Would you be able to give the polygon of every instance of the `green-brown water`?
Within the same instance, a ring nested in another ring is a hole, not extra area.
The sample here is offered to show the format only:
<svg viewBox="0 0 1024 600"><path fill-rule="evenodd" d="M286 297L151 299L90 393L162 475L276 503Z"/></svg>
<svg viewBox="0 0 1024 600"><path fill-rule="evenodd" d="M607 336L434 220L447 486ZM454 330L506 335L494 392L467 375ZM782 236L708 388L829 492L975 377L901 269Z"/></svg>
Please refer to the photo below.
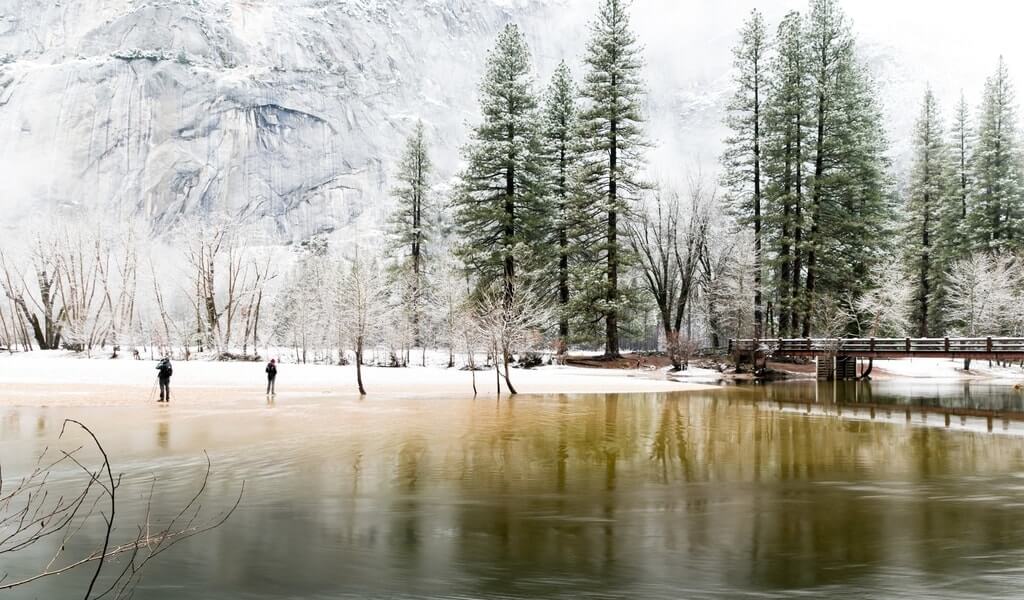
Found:
<svg viewBox="0 0 1024 600"><path fill-rule="evenodd" d="M983 419L954 417L946 428L941 407L1024 411L1020 393L1003 386L880 383L843 386L793 384L668 395L552 396L505 399L279 397L270 407L260 398L210 402L212 408L147 406L131 408L0 408L0 453L6 481L23 472L39 452L55 443L64 418L78 418L96 430L125 480L117 521L125 532L142 520L149 475L158 477L155 512L166 515L188 500L204 469L206 449L214 466L206 509L213 513L230 504L244 479L247 487L239 510L223 527L177 546L154 563L136 594L137 598L596 598L871 597L1014 598L1024 591L1024 437L998 417L990 434ZM71 598L83 583L85 572L9 592L11 598ZM50 547L0 558L0 571L22 576L42 567ZM54 485L72 487L66 473ZM918 408L938 409L923 420ZM877 408L853 411L857 402Z"/></svg>

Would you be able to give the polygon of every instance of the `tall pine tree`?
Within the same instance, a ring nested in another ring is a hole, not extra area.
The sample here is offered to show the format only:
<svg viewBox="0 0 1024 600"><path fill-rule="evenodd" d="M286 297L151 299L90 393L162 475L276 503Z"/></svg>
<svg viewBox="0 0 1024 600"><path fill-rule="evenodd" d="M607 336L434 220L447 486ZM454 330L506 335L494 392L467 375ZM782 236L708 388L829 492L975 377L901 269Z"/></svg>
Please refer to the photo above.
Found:
<svg viewBox="0 0 1024 600"><path fill-rule="evenodd" d="M545 170L549 176L548 192L553 203L551 242L558 249L556 254L558 314L558 354L563 355L568 349L570 330L571 271L576 254L579 213L577 187L575 183L580 168L581 150L579 135L577 96L571 73L567 65L563 61L555 71L545 96L542 124L542 146L544 154Z"/></svg>
<svg viewBox="0 0 1024 600"><path fill-rule="evenodd" d="M811 334L818 296L856 299L872 285L873 271L890 253L892 236L891 223L894 213L887 175L886 142L881 110L877 103L877 93L865 67L857 59L853 34L836 0L812 0L808 28L809 70L813 88L812 113L814 147L811 180L810 232L807 241L807 275L802 306L804 310L803 336Z"/></svg>
<svg viewBox="0 0 1024 600"><path fill-rule="evenodd" d="M820 267L819 262L827 244L829 232L823 232L821 224L825 216L829 180L827 170L834 163L830 159L837 151L837 144L833 137L838 110L839 80L852 59L853 39L844 15L835 0L812 0L808 28L809 70L814 91L813 108L814 143L813 156L813 171L811 185L810 230L808 238L807 271L802 332L804 337L810 336Z"/></svg>
<svg viewBox="0 0 1024 600"><path fill-rule="evenodd" d="M914 301L913 324L919 337L935 336L944 329L940 301L943 276L948 266L940 249L941 225L951 199L956 205L953 189L950 155L939 109L934 95L929 88L924 97L920 115L916 123L913 139L914 155L905 210L907 220L906 259L908 267L914 275Z"/></svg>
<svg viewBox="0 0 1024 600"><path fill-rule="evenodd" d="M413 331L414 344L418 347L422 345L421 326L424 299L426 295L425 284L428 280L425 276L427 249L433 224L432 206L430 202L430 181L432 165L429 155L424 124L418 121L401 157L396 175L397 184L392 192L398 203L396 210L390 221L388 234L393 248L401 254L397 269L400 276L408 279L409 298L403 299L408 311Z"/></svg>
<svg viewBox="0 0 1024 600"><path fill-rule="evenodd" d="M1024 203L1022 196L1022 170L1014 88L1005 61L1000 57L997 71L987 81L977 129L977 138L972 160L973 184L972 205L968 217L970 233L976 249L992 251L1019 250L1022 246L1021 234Z"/></svg>
<svg viewBox="0 0 1024 600"><path fill-rule="evenodd" d="M962 92L955 111L949 144L950 150L951 192L942 214L939 235L939 252L942 263L948 267L955 261L965 257L970 253L971 245L967 222L971 181L971 150L973 142L969 108Z"/></svg>
<svg viewBox="0 0 1024 600"><path fill-rule="evenodd" d="M485 73L480 89L481 123L474 129L471 140L464 152L467 166L461 176L461 185L454 200L456 225L463 244L457 250L465 264L475 272L482 287L501 280L507 301L511 302L518 278L529 277L538 267L538 253L545 249L535 242L548 230L548 212L543 201L544 173L540 161L538 121L539 117L538 103L534 93L530 54L525 39L516 25L509 23L499 35L496 46L488 55Z"/></svg>
<svg viewBox="0 0 1024 600"><path fill-rule="evenodd" d="M764 313L763 268L763 231L762 204L763 200L762 177L762 153L764 142L764 106L766 93L768 38L763 17L755 8L742 28L740 42L734 50L734 62L736 91L729 108L728 124L733 133L726 142L727 149L723 157L724 182L729 189L731 202L741 221L752 228L754 244L753 268L754 292L754 337L759 340L763 335Z"/></svg>
<svg viewBox="0 0 1024 600"><path fill-rule="evenodd" d="M778 29L775 41L776 52L769 65L769 91L765 107L765 148L764 155L766 224L769 240L768 247L776 275L774 286L780 335L787 337L798 334L801 311L801 285L804 261L804 226L805 186L809 120L807 112L811 103L803 19L799 13L791 12L785 16Z"/></svg>
<svg viewBox="0 0 1024 600"><path fill-rule="evenodd" d="M646 144L642 129L642 104L644 92L641 76L642 67L641 50L630 27L627 0L604 0L592 28L584 60L587 68L581 91L585 106L581 114L581 125L587 148L582 181L595 206L594 224L604 231L604 239L597 245L595 256L606 266L601 280L590 279L587 294L601 313L605 324L605 356L611 358L620 356L620 340L619 321L629 296L622 288L627 287L619 280L628 258L623 228L631 203L642 189L639 173Z"/></svg>

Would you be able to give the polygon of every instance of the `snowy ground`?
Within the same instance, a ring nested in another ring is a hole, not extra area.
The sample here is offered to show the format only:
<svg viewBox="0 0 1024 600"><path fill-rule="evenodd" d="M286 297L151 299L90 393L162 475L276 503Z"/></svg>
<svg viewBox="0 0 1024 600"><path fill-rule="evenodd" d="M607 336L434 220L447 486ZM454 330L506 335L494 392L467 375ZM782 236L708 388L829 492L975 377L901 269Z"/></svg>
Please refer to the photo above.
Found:
<svg viewBox="0 0 1024 600"><path fill-rule="evenodd" d="M34 352L0 356L0 404L67 404L94 403L102 397L100 404L129 404L152 396L156 373L154 361L123 359L88 359L62 352ZM549 366L531 370L512 369L512 383L520 393L617 393L683 391L707 388L703 383L671 381L660 371L628 371ZM262 395L265 389L264 363L196 361L175 361L171 393L186 401L210 396L237 397L245 395ZM370 395L443 395L472 393L472 374L467 371L429 366L398 369L364 366L362 378ZM283 399L291 395L308 396L312 394L356 395L355 366L283 364L279 368L277 396ZM480 394L495 395L495 374L492 370L475 373Z"/></svg>
<svg viewBox="0 0 1024 600"><path fill-rule="evenodd" d="M872 376L876 378L908 378L950 381L975 379L1013 383L1024 381L1024 370L1018 365L1007 367L1001 367L994 364L990 365L988 361L972 360L970 371L963 371L963 360L954 360L918 358L910 359L875 361Z"/></svg>

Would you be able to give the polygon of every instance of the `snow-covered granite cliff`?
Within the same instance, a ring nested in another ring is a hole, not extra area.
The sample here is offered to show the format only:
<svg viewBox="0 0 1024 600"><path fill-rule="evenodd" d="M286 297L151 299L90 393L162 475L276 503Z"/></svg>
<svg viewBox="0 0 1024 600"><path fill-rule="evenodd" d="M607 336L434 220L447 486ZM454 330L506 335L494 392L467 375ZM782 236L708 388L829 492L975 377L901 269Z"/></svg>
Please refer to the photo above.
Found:
<svg viewBox="0 0 1024 600"><path fill-rule="evenodd" d="M457 149L465 140L465 123L474 117L476 79L495 32L510 19L537 23L534 33L549 30L554 5L544 1L414 0L2 0L0 14L0 173L4 173L0 204L11 225L28 213L56 207L99 209L115 216L142 215L159 227L211 211L258 215L281 241L296 241L318 232L378 223L385 207L393 161L414 121L421 116L430 126L440 173L448 176L456 170ZM558 57L538 55L538 63L553 63Z"/></svg>
<svg viewBox="0 0 1024 600"><path fill-rule="evenodd" d="M27 217L63 212L96 212L113 219L141 216L159 233L191 217L211 214L252 215L273 242L296 242L323 231L345 236L378 228L389 205L390 178L404 139L418 117L426 121L442 186L458 169L458 148L466 141L467 127L476 117L476 87L487 50L506 21L518 21L531 42L540 86L562 58L577 70L596 0L0 0L0 231L14 232ZM722 121L730 87L730 49L747 6L704 1L636 0L634 23L646 48L652 179L673 178L698 169L713 176L724 133ZM884 89L897 159L906 152L905 134L913 120L926 77L892 58L900 50L871 46L869 63ZM773 23L790 2L768 8ZM980 85L966 81L969 92Z"/></svg>

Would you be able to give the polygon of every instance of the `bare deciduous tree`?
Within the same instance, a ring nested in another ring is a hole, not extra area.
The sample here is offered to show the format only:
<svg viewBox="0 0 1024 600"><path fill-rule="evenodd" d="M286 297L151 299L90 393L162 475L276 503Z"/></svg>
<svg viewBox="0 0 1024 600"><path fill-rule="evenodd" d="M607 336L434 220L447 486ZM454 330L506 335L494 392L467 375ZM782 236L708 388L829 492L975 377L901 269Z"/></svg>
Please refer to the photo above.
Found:
<svg viewBox="0 0 1024 600"><path fill-rule="evenodd" d="M986 253L977 253L954 263L947 277L947 315L960 334L975 337L983 335L1001 335L1018 333L1019 304L1017 300L1022 281L1020 270L1013 257L1006 255L994 255Z"/></svg>
<svg viewBox="0 0 1024 600"><path fill-rule="evenodd" d="M21 321L24 328L31 331L31 338L40 350L59 349L62 339L63 309L59 304L57 280L58 258L55 248L55 241L38 236L30 243L29 255L25 261L12 260L0 249L0 283L5 295L12 305L15 317ZM20 262L30 265L33 272L29 275L16 265Z"/></svg>
<svg viewBox="0 0 1024 600"><path fill-rule="evenodd" d="M652 198L641 204L630 229L631 244L638 258L647 290L654 299L673 369L679 371L688 368L689 354L683 350L689 347L689 340L683 340L681 331L691 303L697 291L699 272L710 223L711 196L699 184L692 187L689 200L686 205L674 191L660 191Z"/></svg>
<svg viewBox="0 0 1024 600"><path fill-rule="evenodd" d="M514 352L538 346L542 338L542 333L551 324L553 316L552 310L544 295L526 286L518 287L510 297L504 285L494 284L479 291L475 306L475 320L481 336L487 340L494 357L494 366L498 383L497 390L500 395L500 383L502 376L509 391L513 395L518 393L510 380L509 364ZM499 360L504 368L504 374L499 369Z"/></svg>
<svg viewBox="0 0 1024 600"><path fill-rule="evenodd" d="M367 395L361 374L365 348L379 337L390 321L390 312L386 279L380 268L380 262L373 257L369 257L357 250L355 256L348 267L338 266L342 270L335 296L337 303L336 309L348 334L355 351L357 382L360 395Z"/></svg>

